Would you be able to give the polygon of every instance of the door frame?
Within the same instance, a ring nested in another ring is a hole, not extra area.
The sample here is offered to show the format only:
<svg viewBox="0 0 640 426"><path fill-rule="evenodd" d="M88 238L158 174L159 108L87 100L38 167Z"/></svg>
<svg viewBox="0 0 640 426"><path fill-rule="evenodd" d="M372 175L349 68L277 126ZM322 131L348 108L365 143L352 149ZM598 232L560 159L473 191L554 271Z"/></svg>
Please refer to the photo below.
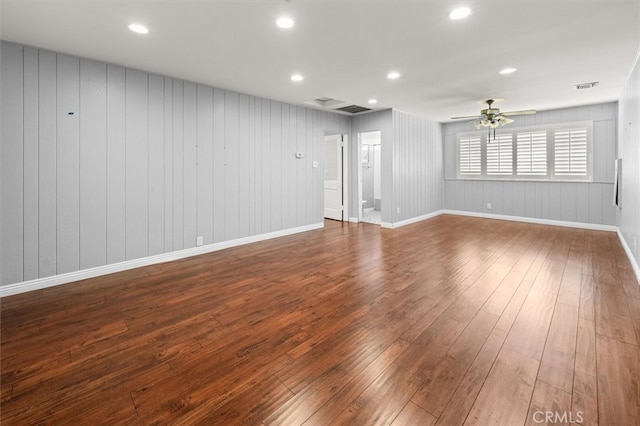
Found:
<svg viewBox="0 0 640 426"><path fill-rule="evenodd" d="M357 185L358 183L357 196L358 196L357 203L358 212L357 217L357 222L362 222L363 217L362 200L362 192L363 194L362 185L363 176L362 169L362 134L367 133L380 133L380 167L382 167L382 135L382 130L378 129L373 130L366 130L357 132ZM382 199L382 184L380 189L381 193L381 201ZM382 168L381 168L380 172L382 177ZM374 205L375 203L375 197L374 199Z"/></svg>

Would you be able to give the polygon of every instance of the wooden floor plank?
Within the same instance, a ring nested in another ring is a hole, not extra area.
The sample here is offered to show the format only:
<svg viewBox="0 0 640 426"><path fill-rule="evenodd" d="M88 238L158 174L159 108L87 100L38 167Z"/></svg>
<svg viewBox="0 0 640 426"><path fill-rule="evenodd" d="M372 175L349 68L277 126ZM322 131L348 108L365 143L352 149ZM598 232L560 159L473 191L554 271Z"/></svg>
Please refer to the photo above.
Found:
<svg viewBox="0 0 640 426"><path fill-rule="evenodd" d="M417 405L410 401L402 410L390 426L405 426L409 425L432 426L436 424L437 418L432 415Z"/></svg>
<svg viewBox="0 0 640 426"><path fill-rule="evenodd" d="M347 408L352 401L366 389L385 371L395 362L397 358L409 345L407 341L399 340L393 344L367 367L341 388L330 388L330 396L322 406L314 412L315 404L311 406L311 410L306 409L307 405L303 401L311 398L321 388L310 389L310 394L303 391L299 397L294 397L291 402L284 405L265 420L265 424L275 423L284 425L297 424L304 424L305 426L329 424L340 413ZM303 423L296 423L303 418L307 418ZM300 415L300 411L305 411Z"/></svg>
<svg viewBox="0 0 640 426"><path fill-rule="evenodd" d="M506 332L496 328L494 330L488 338L472 364L466 373L463 379L454 392L438 419L437 425L445 425L458 426L464 423L486 379L503 344L506 337Z"/></svg>
<svg viewBox="0 0 640 426"><path fill-rule="evenodd" d="M598 334L615 338L625 342L637 345L637 341L628 305L627 298L614 292L610 291L603 287L596 287L594 294L595 311L596 315L595 319L596 331Z"/></svg>
<svg viewBox="0 0 640 426"><path fill-rule="evenodd" d="M571 393L573 386L573 374L576 350L576 340L578 321L578 308L573 306L565 305L561 303L557 303L555 308L537 378L542 381L555 387L565 391Z"/></svg>
<svg viewBox="0 0 640 426"><path fill-rule="evenodd" d="M413 397L412 401L433 415L440 416L450 398L464 377L492 330L498 318L496 315L480 311L463 332L460 337L452 346L444 358L437 366Z"/></svg>
<svg viewBox="0 0 640 426"><path fill-rule="evenodd" d="M505 348L513 350L534 359L540 360L542 356L554 309L556 298L555 294L544 291L535 291L532 287L513 325L505 343Z"/></svg>
<svg viewBox="0 0 640 426"><path fill-rule="evenodd" d="M411 372L402 368L397 364L392 364L345 409L329 424L334 425L353 425L357 424L378 425L386 425L391 423L404 408L420 385L423 380Z"/></svg>
<svg viewBox="0 0 640 426"><path fill-rule="evenodd" d="M597 359L598 413L600 426L629 425L637 424L640 417L640 351L638 346L623 342L607 336L598 335L596 339Z"/></svg>
<svg viewBox="0 0 640 426"><path fill-rule="evenodd" d="M595 326L594 322L583 318L579 318L578 326L574 372L574 377L572 397L572 413L580 413L584 420L583 425L598 425L597 380L596 355L596 339Z"/></svg>
<svg viewBox="0 0 640 426"><path fill-rule="evenodd" d="M579 317L587 320L594 321L595 316L594 299L594 295L595 289L593 281L593 277L589 275L583 275L582 278L580 291L579 312Z"/></svg>
<svg viewBox="0 0 640 426"><path fill-rule="evenodd" d="M528 410L534 387L539 361L528 357L512 350L502 348L489 375L484 383L475 403L464 424L469 425L517 425L522 424L526 421Z"/></svg>
<svg viewBox="0 0 640 426"><path fill-rule="evenodd" d="M581 412L584 425L634 424L640 416L639 385L640 291L615 233L448 215L391 230L369 225L325 221L325 228L0 299L0 399L3 425L44 424L241 424L263 425L392 424L396 425L529 424L536 409Z"/></svg>

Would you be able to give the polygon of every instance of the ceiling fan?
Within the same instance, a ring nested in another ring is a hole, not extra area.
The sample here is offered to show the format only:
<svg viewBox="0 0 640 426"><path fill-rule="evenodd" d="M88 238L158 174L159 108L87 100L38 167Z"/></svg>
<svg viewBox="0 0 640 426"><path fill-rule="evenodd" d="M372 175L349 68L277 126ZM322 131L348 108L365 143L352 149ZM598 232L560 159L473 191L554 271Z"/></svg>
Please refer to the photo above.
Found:
<svg viewBox="0 0 640 426"><path fill-rule="evenodd" d="M489 107L482 109L479 116L470 116L450 117L454 120L461 119L473 119L472 123L478 129L485 127L489 128L489 131L494 128L494 140L495 138L495 128L509 124L515 121L508 116L531 114L535 114L536 110L509 111L501 113L499 108L493 107L494 99L485 100L485 102Z"/></svg>

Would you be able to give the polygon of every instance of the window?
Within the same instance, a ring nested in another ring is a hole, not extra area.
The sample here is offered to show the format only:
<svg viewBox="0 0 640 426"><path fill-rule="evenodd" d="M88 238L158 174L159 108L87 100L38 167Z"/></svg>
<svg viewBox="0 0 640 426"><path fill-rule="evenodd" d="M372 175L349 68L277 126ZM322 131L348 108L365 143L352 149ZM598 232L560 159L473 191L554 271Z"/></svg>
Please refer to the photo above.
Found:
<svg viewBox="0 0 640 426"><path fill-rule="evenodd" d="M457 153L458 177L464 179L542 180L570 181L591 180L592 161L591 157L592 131L593 123L591 121L522 128L502 129L494 134L486 131L469 132L457 135Z"/></svg>

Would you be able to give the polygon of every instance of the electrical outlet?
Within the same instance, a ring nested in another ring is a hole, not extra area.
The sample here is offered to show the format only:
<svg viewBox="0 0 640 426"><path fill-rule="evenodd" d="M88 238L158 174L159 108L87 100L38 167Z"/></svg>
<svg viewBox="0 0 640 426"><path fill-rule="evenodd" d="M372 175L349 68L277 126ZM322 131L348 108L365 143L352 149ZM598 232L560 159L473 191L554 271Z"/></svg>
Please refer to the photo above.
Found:
<svg viewBox="0 0 640 426"><path fill-rule="evenodd" d="M492 209L492 205L491 203L487 203L486 206L487 210L491 210Z"/></svg>
<svg viewBox="0 0 640 426"><path fill-rule="evenodd" d="M397 207L396 214L400 214L400 207Z"/></svg>
<svg viewBox="0 0 640 426"><path fill-rule="evenodd" d="M203 237L204 236L197 236L196 242L196 246L202 246L204 244Z"/></svg>

